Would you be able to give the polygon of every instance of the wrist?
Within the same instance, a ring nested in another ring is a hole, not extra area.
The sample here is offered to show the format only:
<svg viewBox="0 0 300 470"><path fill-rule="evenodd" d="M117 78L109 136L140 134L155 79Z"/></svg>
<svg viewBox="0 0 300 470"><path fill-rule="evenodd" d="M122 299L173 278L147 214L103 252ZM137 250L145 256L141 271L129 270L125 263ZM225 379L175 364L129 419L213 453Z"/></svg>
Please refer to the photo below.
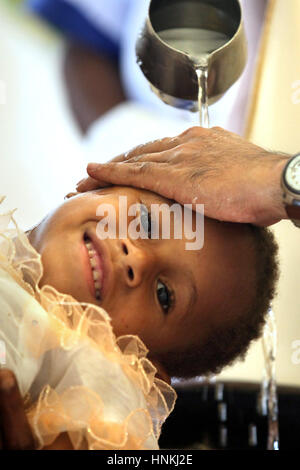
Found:
<svg viewBox="0 0 300 470"><path fill-rule="evenodd" d="M276 191L278 199L278 203L280 210L282 220L283 219L289 219L289 217L286 211L286 205L285 207L281 180L282 182L282 176L287 163L290 159L291 157L290 155L281 159L277 164L275 168L275 173L274 177L275 179L274 184L276 184Z"/></svg>
<svg viewBox="0 0 300 470"><path fill-rule="evenodd" d="M289 155L284 155L268 153L265 155L260 157L260 161L256 163L256 172L255 170L257 184L253 187L256 187L256 194L254 197L256 202L254 210L255 210L255 219L257 224L265 226L272 225L283 219L287 219L289 218L286 211L283 198L281 183L282 175L286 164L290 157Z"/></svg>

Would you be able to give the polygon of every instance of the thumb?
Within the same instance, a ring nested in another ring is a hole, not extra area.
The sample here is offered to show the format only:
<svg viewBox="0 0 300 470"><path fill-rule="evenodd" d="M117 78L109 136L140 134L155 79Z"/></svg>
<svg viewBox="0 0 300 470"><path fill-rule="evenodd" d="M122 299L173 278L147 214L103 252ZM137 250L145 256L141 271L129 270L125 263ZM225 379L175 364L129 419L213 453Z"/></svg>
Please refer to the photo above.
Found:
<svg viewBox="0 0 300 470"><path fill-rule="evenodd" d="M105 164L91 163L87 165L87 171L91 178L98 181L104 181L109 182L115 184L123 184L124 182L128 184L135 184L138 175L139 179L143 174L145 177L145 167L149 168L149 162L138 162L130 163L126 162L126 164L123 162L110 162ZM148 175L149 177L149 170Z"/></svg>

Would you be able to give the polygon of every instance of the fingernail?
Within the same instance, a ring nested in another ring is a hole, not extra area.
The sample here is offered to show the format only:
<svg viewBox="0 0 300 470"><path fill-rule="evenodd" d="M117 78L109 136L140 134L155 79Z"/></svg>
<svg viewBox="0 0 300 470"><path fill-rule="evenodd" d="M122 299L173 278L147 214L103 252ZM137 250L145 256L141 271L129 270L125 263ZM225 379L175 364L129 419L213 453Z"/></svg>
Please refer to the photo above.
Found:
<svg viewBox="0 0 300 470"><path fill-rule="evenodd" d="M66 194L64 198L65 200L70 198L78 194L77 192L71 192L67 194L67 196Z"/></svg>
<svg viewBox="0 0 300 470"><path fill-rule="evenodd" d="M98 163L89 163L87 168L90 173L93 173L94 172L99 168L100 164Z"/></svg>

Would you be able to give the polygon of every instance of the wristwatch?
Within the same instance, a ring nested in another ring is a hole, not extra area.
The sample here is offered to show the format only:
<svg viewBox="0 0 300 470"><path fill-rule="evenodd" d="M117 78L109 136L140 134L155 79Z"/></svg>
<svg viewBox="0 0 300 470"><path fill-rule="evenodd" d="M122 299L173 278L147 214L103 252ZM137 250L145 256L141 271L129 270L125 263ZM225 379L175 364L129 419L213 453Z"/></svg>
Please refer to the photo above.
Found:
<svg viewBox="0 0 300 470"><path fill-rule="evenodd" d="M296 226L300 228L300 154L297 154L290 159L287 163L283 171L281 181L281 185L283 192L283 199L286 210L288 216L293 222Z"/></svg>

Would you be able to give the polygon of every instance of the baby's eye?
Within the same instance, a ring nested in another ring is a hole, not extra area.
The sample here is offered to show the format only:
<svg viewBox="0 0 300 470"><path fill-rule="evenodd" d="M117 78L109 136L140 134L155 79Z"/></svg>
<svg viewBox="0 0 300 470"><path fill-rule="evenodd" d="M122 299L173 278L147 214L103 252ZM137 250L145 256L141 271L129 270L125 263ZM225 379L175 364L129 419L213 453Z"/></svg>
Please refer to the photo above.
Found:
<svg viewBox="0 0 300 470"><path fill-rule="evenodd" d="M160 281L158 281L157 286L157 295L159 302L161 305L165 313L167 313L171 305L171 294L167 286Z"/></svg>
<svg viewBox="0 0 300 470"><path fill-rule="evenodd" d="M151 215L147 208L143 203L141 206L140 219L143 229L149 238L151 238L151 229L152 225Z"/></svg>

